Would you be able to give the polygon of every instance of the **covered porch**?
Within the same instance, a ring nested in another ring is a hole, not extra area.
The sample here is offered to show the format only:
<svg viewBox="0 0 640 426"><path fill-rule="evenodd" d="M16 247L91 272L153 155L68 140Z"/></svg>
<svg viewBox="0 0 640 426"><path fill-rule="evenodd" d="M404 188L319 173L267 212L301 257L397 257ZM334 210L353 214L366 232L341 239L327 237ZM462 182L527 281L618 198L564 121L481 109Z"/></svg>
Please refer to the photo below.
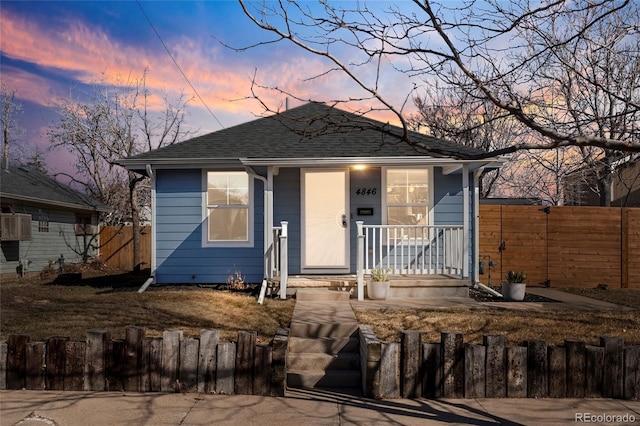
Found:
<svg viewBox="0 0 640 426"><path fill-rule="evenodd" d="M389 297L456 297L468 295L469 282L465 275L465 261L468 257L464 225L427 226L423 225L366 225L358 220L357 225L356 274L326 275L300 275L290 276L288 268L288 222L281 222L281 226L273 228L272 242L265 251L265 278L278 286L281 299L294 292L296 288L320 287L355 293L358 300L365 300L365 283L374 268L389 271L391 286Z"/></svg>

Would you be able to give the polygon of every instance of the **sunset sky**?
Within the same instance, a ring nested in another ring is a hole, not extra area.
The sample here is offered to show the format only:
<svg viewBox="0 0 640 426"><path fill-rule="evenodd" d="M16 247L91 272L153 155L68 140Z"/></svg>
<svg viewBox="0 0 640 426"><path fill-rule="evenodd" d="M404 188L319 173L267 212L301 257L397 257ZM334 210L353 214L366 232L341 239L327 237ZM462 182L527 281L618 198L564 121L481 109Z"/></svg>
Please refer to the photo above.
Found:
<svg viewBox="0 0 640 426"><path fill-rule="evenodd" d="M308 82L303 80L326 67L321 61L286 43L273 44L238 53L223 46L220 41L239 47L250 45L272 38L249 21L236 1L143 1L139 4L135 1L2 1L0 5L0 41L2 82L9 91L15 90L17 100L24 109L17 119L22 132L20 142L33 149L46 150L49 144L45 131L57 120L55 105L64 99L83 100L94 91L93 84L106 80L111 83L129 76L139 77L147 69L147 87L154 94L165 93L174 100L183 92L191 97L194 93L162 44L164 43L215 117L207 109L197 97L190 102L185 124L200 135L254 119L263 112L257 101L245 99L251 94L251 79L255 74L260 84L291 90L306 99L329 100L354 90L352 84L334 76ZM69 171L71 159L62 152L47 154L46 161L52 172ZM407 77L402 75L389 78L386 87L389 92L406 93ZM263 91L261 95L273 109L284 104L284 94Z"/></svg>

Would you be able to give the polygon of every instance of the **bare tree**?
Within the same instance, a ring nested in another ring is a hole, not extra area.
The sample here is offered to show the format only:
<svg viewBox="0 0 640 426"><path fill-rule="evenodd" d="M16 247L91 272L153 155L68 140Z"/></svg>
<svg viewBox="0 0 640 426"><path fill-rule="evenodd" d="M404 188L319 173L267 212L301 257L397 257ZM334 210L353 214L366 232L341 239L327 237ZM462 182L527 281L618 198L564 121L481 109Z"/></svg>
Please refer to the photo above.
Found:
<svg viewBox="0 0 640 426"><path fill-rule="evenodd" d="M129 79L116 86L96 85L90 101L65 100L59 106L60 119L48 132L53 148L66 149L76 156L76 174L66 174L72 185L81 186L83 190L96 199L113 208L113 212L102 220L109 224L131 222L133 226L134 268L140 269L139 238L140 216L140 200L147 198L142 189L149 187L142 184L145 177L120 168L116 163L119 159L172 144L188 136L192 133L183 129L185 108L189 100L183 95L171 102L166 95L161 100L163 105L160 113L151 110L152 103L158 100L146 89L146 73L139 79Z"/></svg>
<svg viewBox="0 0 640 426"><path fill-rule="evenodd" d="M0 88L2 99L2 112L0 116L0 123L2 126L3 150L3 167L8 169L10 157L10 146L13 145L20 132L20 130L15 120L16 114L22 111L22 105L17 102L15 98L15 90L8 90L4 83L0 81Z"/></svg>
<svg viewBox="0 0 640 426"><path fill-rule="evenodd" d="M359 110L363 115L380 110L391 111L405 130L400 139L413 144L404 110L410 100L438 81L484 104L489 103L506 116L535 133L540 137L514 140L507 146L494 148L476 158L485 158L530 149L549 149L573 146L587 150L592 148L640 152L637 115L640 108L640 90L632 78L623 91L608 83L599 66L587 73L587 64L580 63L581 54L590 49L607 57L610 63L628 64L620 73L631 72L638 62L640 32L638 6L630 0L580 0L573 2L558 0L544 0L540 2L491 0L455 2L415 0L373 11L365 2L344 6L328 1L315 3L294 1L262 2L254 8L239 0L244 12L256 25L275 37L271 40L235 49L242 50L285 40L326 61L326 68L305 78L312 82L330 75L349 79L356 91L336 99L309 99L341 103L360 104ZM605 106L599 103L596 110L583 109L576 98L567 98L565 104L559 104L553 92L561 93L566 83L600 102L603 95L617 106L609 106L611 115L622 126L608 132L593 124L594 114ZM385 88L384 72L395 71L408 77L414 84L403 96L396 96L397 87ZM308 100L279 88L272 88L301 100ZM268 88L254 81L254 87Z"/></svg>

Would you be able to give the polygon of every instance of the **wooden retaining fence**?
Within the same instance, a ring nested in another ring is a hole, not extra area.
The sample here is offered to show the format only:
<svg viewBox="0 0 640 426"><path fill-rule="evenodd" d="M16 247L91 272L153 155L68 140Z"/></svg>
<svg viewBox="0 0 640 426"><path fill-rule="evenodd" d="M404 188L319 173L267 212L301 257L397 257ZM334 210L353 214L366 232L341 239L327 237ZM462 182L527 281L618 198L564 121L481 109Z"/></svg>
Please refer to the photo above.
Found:
<svg viewBox="0 0 640 426"><path fill-rule="evenodd" d="M555 398L603 397L636 400L640 398L640 346L625 346L620 337L601 337L599 346L588 345L581 341L568 340L560 347L549 346L544 340L527 341L525 346L507 346L504 335L485 335L483 345L465 344L462 333L442 333L440 343L422 343L419 331L403 331L401 342L380 342L370 327L362 324L359 328L363 394L368 397L379 399L408 398L502 398L506 397ZM0 389L155 392L186 392L283 396L285 391L288 330L280 329L269 345L256 345L256 332L239 330L237 342L221 342L218 330L202 330L198 338L184 337L182 331L166 330L161 338L147 337L145 328L127 327L124 339L111 339L107 331L89 331L84 342L73 341L65 337L53 337L44 342L31 342L29 335L11 335L6 343L0 344Z"/></svg>
<svg viewBox="0 0 640 426"><path fill-rule="evenodd" d="M465 344L462 333L441 333L441 342L421 344L420 331L403 331L401 342L382 342L377 339L370 326L360 325L361 361L365 396L378 399L409 398L423 397L428 398L566 398L603 397L636 400L640 398L640 346L624 346L622 337L601 337L599 346L586 345L583 341L567 340L562 347L548 346L545 340L529 340L525 346L507 346L505 335L485 335L483 345Z"/></svg>

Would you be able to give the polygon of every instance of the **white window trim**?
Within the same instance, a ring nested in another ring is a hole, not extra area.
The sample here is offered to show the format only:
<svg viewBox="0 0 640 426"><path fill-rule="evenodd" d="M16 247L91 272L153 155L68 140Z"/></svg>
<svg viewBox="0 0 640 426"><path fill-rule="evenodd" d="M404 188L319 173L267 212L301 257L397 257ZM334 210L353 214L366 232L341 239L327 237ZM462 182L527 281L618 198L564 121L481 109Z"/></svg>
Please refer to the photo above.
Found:
<svg viewBox="0 0 640 426"><path fill-rule="evenodd" d="M383 225L388 225L388 218L387 187L387 170L421 169L422 170L426 169L428 173L428 201L427 205L428 217L427 226L431 226L434 225L434 211L433 207L434 203L434 166L427 166L417 167L383 167L381 179L382 181L382 205L381 220Z"/></svg>
<svg viewBox="0 0 640 426"><path fill-rule="evenodd" d="M216 169L203 169L202 178L202 197L201 201L202 207L202 247L207 248L254 248L254 212L255 208L254 193L254 178L243 169L232 169L228 170ZM248 215L248 240L244 241L209 241L209 221L208 196L208 172L242 172L247 174L249 190Z"/></svg>

